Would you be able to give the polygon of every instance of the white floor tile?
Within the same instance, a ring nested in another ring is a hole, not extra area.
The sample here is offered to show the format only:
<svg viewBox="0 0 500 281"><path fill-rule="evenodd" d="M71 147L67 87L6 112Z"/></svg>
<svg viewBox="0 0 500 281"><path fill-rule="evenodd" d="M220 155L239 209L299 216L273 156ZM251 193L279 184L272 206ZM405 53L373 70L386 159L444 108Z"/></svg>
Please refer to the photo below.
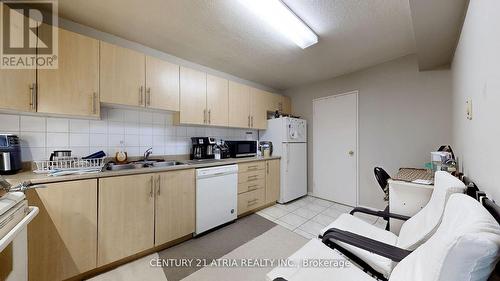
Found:
<svg viewBox="0 0 500 281"><path fill-rule="evenodd" d="M311 234L300 229L295 229L294 232L308 239L312 239L316 237L318 236L316 236Z"/></svg>
<svg viewBox="0 0 500 281"><path fill-rule="evenodd" d="M279 219L275 221L276 224L277 222L277 224L282 226L292 231L297 228L296 227L296 226L291 225Z"/></svg>
<svg viewBox="0 0 500 281"><path fill-rule="evenodd" d="M309 203L313 203L315 200L315 198L311 196L307 196L302 198L299 200Z"/></svg>
<svg viewBox="0 0 500 281"><path fill-rule="evenodd" d="M292 212L293 213L302 217L307 218L305 219L310 219L317 215L319 212L314 211L304 207L302 208L300 208Z"/></svg>
<svg viewBox="0 0 500 281"><path fill-rule="evenodd" d="M326 226L332 223L337 218L333 218L324 214L320 214L322 213L319 214L311 219L313 221L323 225L324 226Z"/></svg>
<svg viewBox="0 0 500 281"><path fill-rule="evenodd" d="M308 219L305 218L292 213L290 213L280 218L279 220L284 222L290 225L294 226L294 228L296 228L306 222Z"/></svg>
<svg viewBox="0 0 500 281"><path fill-rule="evenodd" d="M318 213L323 211L328 208L323 206L317 205L315 203L311 203L304 206L304 207L316 212L318 212Z"/></svg>
<svg viewBox="0 0 500 281"><path fill-rule="evenodd" d="M315 198L314 203L314 204L325 207L329 207L333 205L333 202L330 202L330 201L319 198Z"/></svg>
<svg viewBox="0 0 500 281"><path fill-rule="evenodd" d="M322 212L322 214L326 215L333 218L338 218L343 212L335 208L331 207Z"/></svg>
<svg viewBox="0 0 500 281"><path fill-rule="evenodd" d="M261 211L264 213L270 216L275 218L279 218L289 213L289 212L286 211L275 206L274 206L267 208Z"/></svg>
<svg viewBox="0 0 500 281"><path fill-rule="evenodd" d="M304 225L299 226L299 230L300 229L314 235L318 235L324 227L323 225L313 221L308 221L303 224Z"/></svg>
<svg viewBox="0 0 500 281"><path fill-rule="evenodd" d="M354 207L349 206L336 203L335 203L330 207L333 208L334 208L344 213L346 213L350 212L353 208Z"/></svg>
<svg viewBox="0 0 500 281"><path fill-rule="evenodd" d="M276 218L270 216L265 213L261 212L263 211L258 211L260 212L257 212L257 214L269 220L274 222L276 219Z"/></svg>
<svg viewBox="0 0 500 281"><path fill-rule="evenodd" d="M276 204L275 206L284 210L288 212L292 212L301 207L301 206L298 205L293 203L289 203L291 204Z"/></svg>

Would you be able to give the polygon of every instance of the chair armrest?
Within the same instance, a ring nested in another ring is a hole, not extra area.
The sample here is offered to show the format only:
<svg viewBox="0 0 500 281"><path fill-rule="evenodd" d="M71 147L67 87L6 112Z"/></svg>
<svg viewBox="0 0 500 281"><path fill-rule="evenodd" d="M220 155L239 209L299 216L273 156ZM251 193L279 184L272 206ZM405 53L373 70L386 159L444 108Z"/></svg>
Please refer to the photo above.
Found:
<svg viewBox="0 0 500 281"><path fill-rule="evenodd" d="M369 238L350 232L334 228L330 228L323 236L322 241L327 246L335 248L336 244L337 246L336 241L342 242L384 257L388 258L394 261L399 262L411 253L410 251L396 247L392 245L386 244L376 240Z"/></svg>
<svg viewBox="0 0 500 281"><path fill-rule="evenodd" d="M281 277L278 277L273 280L274 281L287 281L287 280Z"/></svg>
<svg viewBox="0 0 500 281"><path fill-rule="evenodd" d="M384 211L374 210L362 207L357 207L352 210L351 210L350 214L352 215L358 212L376 216L386 218L392 218L405 221L411 218L411 217L403 215L396 214Z"/></svg>

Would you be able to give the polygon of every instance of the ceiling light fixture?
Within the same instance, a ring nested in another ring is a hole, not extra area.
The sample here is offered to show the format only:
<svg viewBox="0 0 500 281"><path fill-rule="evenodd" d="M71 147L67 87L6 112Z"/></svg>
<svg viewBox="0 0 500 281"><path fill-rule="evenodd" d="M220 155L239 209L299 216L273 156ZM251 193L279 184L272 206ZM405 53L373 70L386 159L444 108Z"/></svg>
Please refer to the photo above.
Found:
<svg viewBox="0 0 500 281"><path fill-rule="evenodd" d="M318 42L318 36L296 15L280 0L240 0L240 2L262 19L275 28L275 29L283 34L303 49L315 44Z"/></svg>

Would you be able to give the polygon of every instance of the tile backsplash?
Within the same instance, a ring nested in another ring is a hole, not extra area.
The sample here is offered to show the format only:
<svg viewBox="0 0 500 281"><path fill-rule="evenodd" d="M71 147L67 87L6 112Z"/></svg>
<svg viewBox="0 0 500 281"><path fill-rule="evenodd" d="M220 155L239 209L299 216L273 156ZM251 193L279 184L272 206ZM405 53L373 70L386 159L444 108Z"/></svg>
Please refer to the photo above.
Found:
<svg viewBox="0 0 500 281"><path fill-rule="evenodd" d="M94 120L59 118L6 114L0 114L0 133L10 133L18 135L21 139L22 161L47 160L53 150L64 149L71 149L74 156L84 156L97 151L102 150L111 156L123 145L130 156L141 156L147 148L152 147L154 155L182 155L190 153L191 142L190 137L197 136L211 136L221 139L235 140L242 139L258 139L257 130L188 126L174 126L173 121L174 113L166 112L155 112L136 110L108 108L103 107L101 111L101 120Z"/></svg>

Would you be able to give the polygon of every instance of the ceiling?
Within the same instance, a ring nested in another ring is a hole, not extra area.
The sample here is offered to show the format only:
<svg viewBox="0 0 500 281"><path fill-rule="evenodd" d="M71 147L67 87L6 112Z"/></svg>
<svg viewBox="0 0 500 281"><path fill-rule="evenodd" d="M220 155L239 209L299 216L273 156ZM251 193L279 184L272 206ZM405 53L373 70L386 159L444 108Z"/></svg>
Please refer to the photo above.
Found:
<svg viewBox="0 0 500 281"><path fill-rule="evenodd" d="M268 86L278 90L282 90L348 73L415 52L416 48L412 27L411 14L408 0L285 0L283 1L319 35L319 43L303 50L259 20L236 0L150 0L146 1L132 0L59 0L60 16L70 20L147 46L202 65L248 80Z"/></svg>
<svg viewBox="0 0 500 281"><path fill-rule="evenodd" d="M468 0L409 0L411 9L413 28L415 34L418 60L420 70L431 70L451 63L455 49L457 45L468 4Z"/></svg>

